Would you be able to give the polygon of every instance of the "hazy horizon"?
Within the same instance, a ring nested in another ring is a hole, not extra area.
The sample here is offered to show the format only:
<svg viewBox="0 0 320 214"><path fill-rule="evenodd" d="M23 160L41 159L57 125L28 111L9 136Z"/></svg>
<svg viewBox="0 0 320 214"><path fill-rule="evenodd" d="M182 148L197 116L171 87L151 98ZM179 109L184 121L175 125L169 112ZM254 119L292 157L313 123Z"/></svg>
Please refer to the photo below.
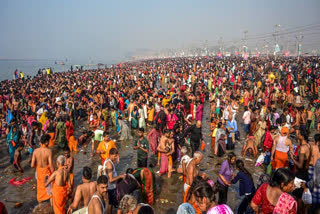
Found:
<svg viewBox="0 0 320 214"><path fill-rule="evenodd" d="M254 47L262 46L262 42L272 40L272 34L275 24L281 24L280 31L290 29L298 31L283 37L283 46L292 46L299 29L304 33L304 47L319 49L320 37L320 25L310 29L302 29L301 27L320 23L320 1L316 0L300 1L296 0L244 1L213 1L208 0L190 1L186 0L168 1L91 1L77 0L61 1L35 0L25 1L21 0L13 1L2 0L0 4L0 59L47 60L59 60L70 59L74 61L97 62L125 60L133 55L152 50L171 48L202 47L207 40L207 45L211 46L218 45L219 38L223 37L225 46L233 43L237 46L243 35L244 30L248 30L248 45Z"/></svg>

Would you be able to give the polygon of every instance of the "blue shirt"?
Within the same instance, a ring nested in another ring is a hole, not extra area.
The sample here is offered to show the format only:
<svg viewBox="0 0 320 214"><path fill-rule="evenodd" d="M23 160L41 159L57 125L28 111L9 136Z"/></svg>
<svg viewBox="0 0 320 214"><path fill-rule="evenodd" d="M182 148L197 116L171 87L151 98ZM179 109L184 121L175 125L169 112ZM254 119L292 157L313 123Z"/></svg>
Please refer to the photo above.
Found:
<svg viewBox="0 0 320 214"><path fill-rule="evenodd" d="M239 192L240 196L245 195L247 193L251 193L255 192L255 187L253 182L249 176L246 173L242 172L238 172L236 176L236 177L230 182L234 184L238 182L239 180Z"/></svg>
<svg viewBox="0 0 320 214"><path fill-rule="evenodd" d="M237 131L237 124L235 120L232 120L231 123L228 119L227 122L226 128L233 128L233 130L230 130L229 136L227 137L231 137L231 133L233 133Z"/></svg>

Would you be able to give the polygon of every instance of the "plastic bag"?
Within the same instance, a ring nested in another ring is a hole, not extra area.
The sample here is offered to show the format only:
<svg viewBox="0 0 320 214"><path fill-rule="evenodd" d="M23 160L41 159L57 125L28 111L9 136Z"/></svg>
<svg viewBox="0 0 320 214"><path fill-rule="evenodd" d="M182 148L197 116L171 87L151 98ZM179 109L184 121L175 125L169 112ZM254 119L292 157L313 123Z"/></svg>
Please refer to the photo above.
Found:
<svg viewBox="0 0 320 214"><path fill-rule="evenodd" d="M268 174L270 177L272 174L272 166L270 162L268 166L267 165L266 174Z"/></svg>
<svg viewBox="0 0 320 214"><path fill-rule="evenodd" d="M203 142L201 142L201 144L200 148L203 152L205 148L205 143Z"/></svg>
<svg viewBox="0 0 320 214"><path fill-rule="evenodd" d="M311 193L309 189L308 189L304 191L302 195L302 200L304 203L305 204L312 204L312 197Z"/></svg>
<svg viewBox="0 0 320 214"><path fill-rule="evenodd" d="M257 159L255 165L256 166L260 166L264 161L266 154L265 153L261 153Z"/></svg>
<svg viewBox="0 0 320 214"><path fill-rule="evenodd" d="M301 188L301 183L306 183L306 181L298 178L296 177L295 176L294 183L295 187L297 188Z"/></svg>

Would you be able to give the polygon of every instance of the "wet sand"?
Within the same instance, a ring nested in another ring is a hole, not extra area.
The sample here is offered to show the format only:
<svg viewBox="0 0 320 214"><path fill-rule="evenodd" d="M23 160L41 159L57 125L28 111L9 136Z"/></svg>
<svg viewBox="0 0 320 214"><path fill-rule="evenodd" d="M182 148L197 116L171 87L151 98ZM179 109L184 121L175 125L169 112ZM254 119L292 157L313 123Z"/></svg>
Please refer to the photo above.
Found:
<svg viewBox="0 0 320 214"><path fill-rule="evenodd" d="M0 143L0 188L1 196L0 201L4 203L9 213L17 213L22 214L27 213L31 213L37 204L34 174L35 170L31 168L29 162L25 159L27 158L23 151L23 158L22 166L24 170L23 175L18 172L13 173L13 168L9 163L9 155L6 150L7 148L4 137L2 137ZM157 214L174 214L183 200L182 194L183 182L179 179L180 174L174 173L171 179L167 179L167 175L160 176L156 175L157 189L157 203L153 206ZM200 166L200 170L207 173L212 180L216 182L221 163L227 158L218 158L214 156L210 149L211 140L210 135L209 104L207 101L204 106L203 125L203 135L206 143L206 147L203 160ZM81 183L82 173L82 169L85 165L91 167L94 173L94 179L96 179L97 166L101 163L99 156L90 157L91 145L86 148L86 153L80 152L72 154L75 160L74 172L75 178L75 187ZM116 167L118 174L124 173L128 167L136 168L136 151L132 150L133 141L117 141L116 144L119 150L120 158L120 163ZM254 167L255 159L248 157L244 159L241 156L241 151L244 139L244 130L241 117L244 111L239 111L237 115L238 128L241 134L241 142L235 145L234 151L239 159L243 159L247 168L252 174L255 182L258 178L263 172L263 167ZM238 191L238 184L230 186L228 194L228 205L235 211L240 202ZM32 180L18 187L9 185L9 180L15 176L19 180L28 176L33 176ZM86 129L87 125L81 122L76 122L75 127L75 137L78 137L82 131ZM34 213L49 213L50 208L48 202L34 210ZM55 153L54 159L63 152L54 148ZM19 202L23 203L19 208L15 208L15 204ZM149 159L154 163L156 157L151 157L149 152ZM154 171L157 172L160 168L155 166ZM144 133L147 134L150 129ZM113 138L112 133L110 138Z"/></svg>

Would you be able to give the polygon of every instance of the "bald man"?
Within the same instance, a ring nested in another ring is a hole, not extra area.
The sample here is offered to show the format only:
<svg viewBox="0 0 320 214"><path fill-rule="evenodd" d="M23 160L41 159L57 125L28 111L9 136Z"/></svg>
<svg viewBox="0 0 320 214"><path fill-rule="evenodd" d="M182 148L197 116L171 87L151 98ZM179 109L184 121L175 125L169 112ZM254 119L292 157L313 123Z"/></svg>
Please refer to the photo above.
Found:
<svg viewBox="0 0 320 214"><path fill-rule="evenodd" d="M65 212L65 206L67 198L68 192L69 191L70 191L71 184L68 171L65 167L65 158L63 155L59 155L57 159L57 165L58 169L50 176L48 180L45 184L46 188L51 182L53 182L52 189L52 203L54 211L55 214L64 214Z"/></svg>
<svg viewBox="0 0 320 214"><path fill-rule="evenodd" d="M199 175L199 165L203 157L202 153L200 151L196 151L194 154L193 158L189 160L185 167L186 170L185 171L186 180L184 184L184 193L186 193L193 182L194 178L198 175Z"/></svg>
<svg viewBox="0 0 320 214"><path fill-rule="evenodd" d="M201 122L202 121L198 120L195 125L190 126L185 132L183 136L183 138L186 137L190 132L191 134L190 140L190 144L192 151L192 157L194 154L194 152L199 150L200 144L203 140L202 131Z"/></svg>

